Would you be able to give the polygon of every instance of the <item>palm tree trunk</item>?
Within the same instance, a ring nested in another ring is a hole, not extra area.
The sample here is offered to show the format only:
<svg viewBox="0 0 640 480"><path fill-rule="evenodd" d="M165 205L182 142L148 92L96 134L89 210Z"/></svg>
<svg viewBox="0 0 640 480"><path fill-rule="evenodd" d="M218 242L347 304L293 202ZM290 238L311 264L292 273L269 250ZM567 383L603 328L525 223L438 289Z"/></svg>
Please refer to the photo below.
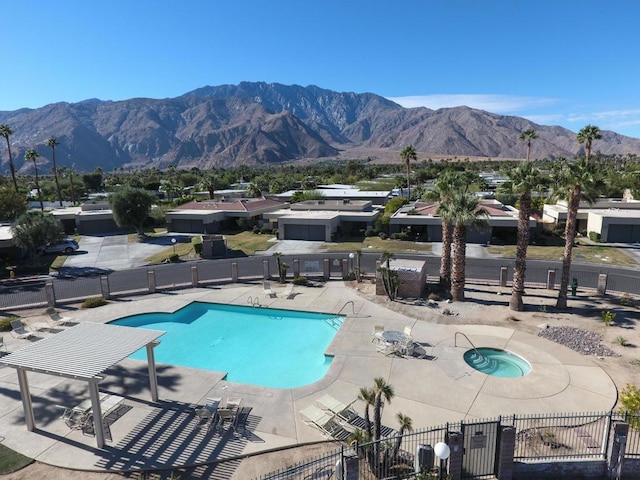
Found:
<svg viewBox="0 0 640 480"><path fill-rule="evenodd" d="M576 185L570 197L568 208L568 212L567 221L565 229L565 245L562 263L562 272L560 288L556 304L557 308L567 309L567 300L573 247L576 231L577 217L577 213L579 206L581 194L581 185Z"/></svg>
<svg viewBox="0 0 640 480"><path fill-rule="evenodd" d="M517 246L512 290L512 294L509 305L511 310L520 311L524 310L524 304L523 300L526 265L526 258L530 231L529 220L531 205L531 197L527 194L522 194L519 199L519 204L520 208L519 213L517 237Z"/></svg>
<svg viewBox="0 0 640 480"><path fill-rule="evenodd" d="M6 138L9 160L10 172L11 170L12 179L16 194L17 193L19 193L19 190L16 176L15 167L12 156L12 153L10 147L10 143L8 137Z"/></svg>
<svg viewBox="0 0 640 480"><path fill-rule="evenodd" d="M444 291L450 290L451 286L451 260L452 238L452 233L453 229L452 224L443 221L442 228L442 246L440 272L440 289Z"/></svg>
<svg viewBox="0 0 640 480"><path fill-rule="evenodd" d="M466 225L462 224L457 224L454 228L453 237L453 248L454 252L451 279L451 294L453 301L464 301L465 273L466 249Z"/></svg>
<svg viewBox="0 0 640 480"><path fill-rule="evenodd" d="M52 156L53 170L55 183L59 202L59 206L61 207L63 206L61 193L59 181L57 168L55 156L55 148L52 148Z"/></svg>

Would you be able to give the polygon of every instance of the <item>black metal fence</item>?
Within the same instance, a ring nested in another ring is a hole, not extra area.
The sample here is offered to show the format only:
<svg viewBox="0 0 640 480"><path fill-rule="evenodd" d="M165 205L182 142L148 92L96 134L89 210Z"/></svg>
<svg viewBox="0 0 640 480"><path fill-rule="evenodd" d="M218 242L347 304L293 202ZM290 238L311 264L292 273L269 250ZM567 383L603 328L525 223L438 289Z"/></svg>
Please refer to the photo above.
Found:
<svg viewBox="0 0 640 480"><path fill-rule="evenodd" d="M358 478L360 480L433 478L426 475L418 476L416 472L436 472L440 464L433 448L439 442L447 443L451 434L468 430L464 435L464 458L472 452L477 458L462 462L463 479L494 478L496 466L498 445L501 427L514 427L516 440L513 455L514 461L520 462L607 459L614 422L627 422L630 427L626 443L625 458L640 458L640 415L632 415L610 411L608 412L501 416L496 418L447 424L398 436L386 437L375 443L345 443L341 448L323 455L260 476L257 480L289 480ZM346 468L357 463L358 477L343 475Z"/></svg>

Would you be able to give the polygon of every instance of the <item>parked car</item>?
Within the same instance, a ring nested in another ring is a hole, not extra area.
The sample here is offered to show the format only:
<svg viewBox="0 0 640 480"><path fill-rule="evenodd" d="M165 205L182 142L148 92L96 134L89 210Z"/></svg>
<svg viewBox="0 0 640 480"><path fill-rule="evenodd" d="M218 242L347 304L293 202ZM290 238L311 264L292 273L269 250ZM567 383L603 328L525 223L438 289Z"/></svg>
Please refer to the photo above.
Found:
<svg viewBox="0 0 640 480"><path fill-rule="evenodd" d="M55 243L51 243L43 246L38 249L38 254L41 255L56 253L65 253L69 254L79 249L79 244L73 239L69 238L59 242Z"/></svg>

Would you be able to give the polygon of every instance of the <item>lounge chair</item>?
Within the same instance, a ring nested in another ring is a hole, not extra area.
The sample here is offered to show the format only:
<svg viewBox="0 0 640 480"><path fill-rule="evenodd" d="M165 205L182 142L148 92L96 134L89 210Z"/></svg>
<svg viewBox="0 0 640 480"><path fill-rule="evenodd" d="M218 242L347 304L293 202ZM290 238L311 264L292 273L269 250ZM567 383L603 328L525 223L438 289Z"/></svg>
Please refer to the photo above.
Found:
<svg viewBox="0 0 640 480"><path fill-rule="evenodd" d="M299 411L304 422L308 425L318 429L324 435L330 438L345 440L352 434L343 428L336 420L336 414L328 413L314 405L309 405L309 406Z"/></svg>
<svg viewBox="0 0 640 480"><path fill-rule="evenodd" d="M263 284L263 289L264 295L270 298L274 298L277 296L273 290L271 288L270 282L268 281L264 281Z"/></svg>
<svg viewBox="0 0 640 480"><path fill-rule="evenodd" d="M376 324L373 329L372 336L372 342L374 342L379 343L382 339L381 335L384 331L384 325L380 324Z"/></svg>
<svg viewBox="0 0 640 480"><path fill-rule="evenodd" d="M408 335L406 336L411 337L412 331L412 327L409 326L405 326L404 331L405 335Z"/></svg>
<svg viewBox="0 0 640 480"><path fill-rule="evenodd" d="M3 349L5 353L6 351L7 353L6 342L5 344L3 336L0 336L0 349Z"/></svg>
<svg viewBox="0 0 640 480"><path fill-rule="evenodd" d="M295 297L295 294L293 290L294 288L294 284L292 283L288 283L283 292L283 296L287 299L291 299Z"/></svg>
<svg viewBox="0 0 640 480"><path fill-rule="evenodd" d="M352 406L355 401L347 405L329 394L325 394L316 401L320 407L332 413L348 423L353 419L358 417L358 413L353 410Z"/></svg>
<svg viewBox="0 0 640 480"><path fill-rule="evenodd" d="M57 325L66 325L74 321L74 317L68 317L60 315L60 313L56 311L52 308L51 308L47 310L47 314L48 314L52 322L52 324Z"/></svg>
<svg viewBox="0 0 640 480"><path fill-rule="evenodd" d="M35 334L32 332L27 330L21 320L13 320L11 322L12 332L11 332L14 337L21 339L25 339L29 338Z"/></svg>

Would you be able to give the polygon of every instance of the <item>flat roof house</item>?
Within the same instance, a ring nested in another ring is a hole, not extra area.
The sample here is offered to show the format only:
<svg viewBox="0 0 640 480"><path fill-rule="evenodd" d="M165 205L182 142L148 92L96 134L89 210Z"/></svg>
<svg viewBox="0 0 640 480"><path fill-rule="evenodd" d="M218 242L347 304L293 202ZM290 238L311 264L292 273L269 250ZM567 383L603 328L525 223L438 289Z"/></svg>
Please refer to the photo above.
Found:
<svg viewBox="0 0 640 480"><path fill-rule="evenodd" d="M629 243L640 242L640 201L627 198L621 199L599 199L593 204L581 203L578 210L577 219L577 231L595 232L600 235L600 241L607 243ZM560 201L553 205L543 205L543 222L548 223L557 223L566 222L568 210L567 201Z"/></svg>
<svg viewBox="0 0 640 480"><path fill-rule="evenodd" d="M409 230L419 241L428 242L442 242L442 219L436 214L440 204L436 202L429 203L417 202L413 205L406 205L393 214L390 220L390 233L395 233ZM479 208L484 208L488 213L489 230L467 229L467 243L483 243L501 241L516 237L518 221L518 211L515 207L503 204L497 200L485 199L480 202ZM534 229L537 223L534 218L530 218L530 229Z"/></svg>
<svg viewBox="0 0 640 480"><path fill-rule="evenodd" d="M360 200L343 199L339 200L312 200L291 204L289 209L281 209L264 215L274 227L277 223L279 240L302 240L331 242L335 235L346 234L362 234L367 228L372 228L375 220L380 214L379 210L373 208L370 201Z"/></svg>
<svg viewBox="0 0 640 480"><path fill-rule="evenodd" d="M237 228L239 222L244 222L248 225L261 225L263 221L263 214L281 209L283 205L281 202L260 197L262 198L239 198L224 200L191 201L166 212L167 227L169 231L187 233L218 233L230 228Z"/></svg>

